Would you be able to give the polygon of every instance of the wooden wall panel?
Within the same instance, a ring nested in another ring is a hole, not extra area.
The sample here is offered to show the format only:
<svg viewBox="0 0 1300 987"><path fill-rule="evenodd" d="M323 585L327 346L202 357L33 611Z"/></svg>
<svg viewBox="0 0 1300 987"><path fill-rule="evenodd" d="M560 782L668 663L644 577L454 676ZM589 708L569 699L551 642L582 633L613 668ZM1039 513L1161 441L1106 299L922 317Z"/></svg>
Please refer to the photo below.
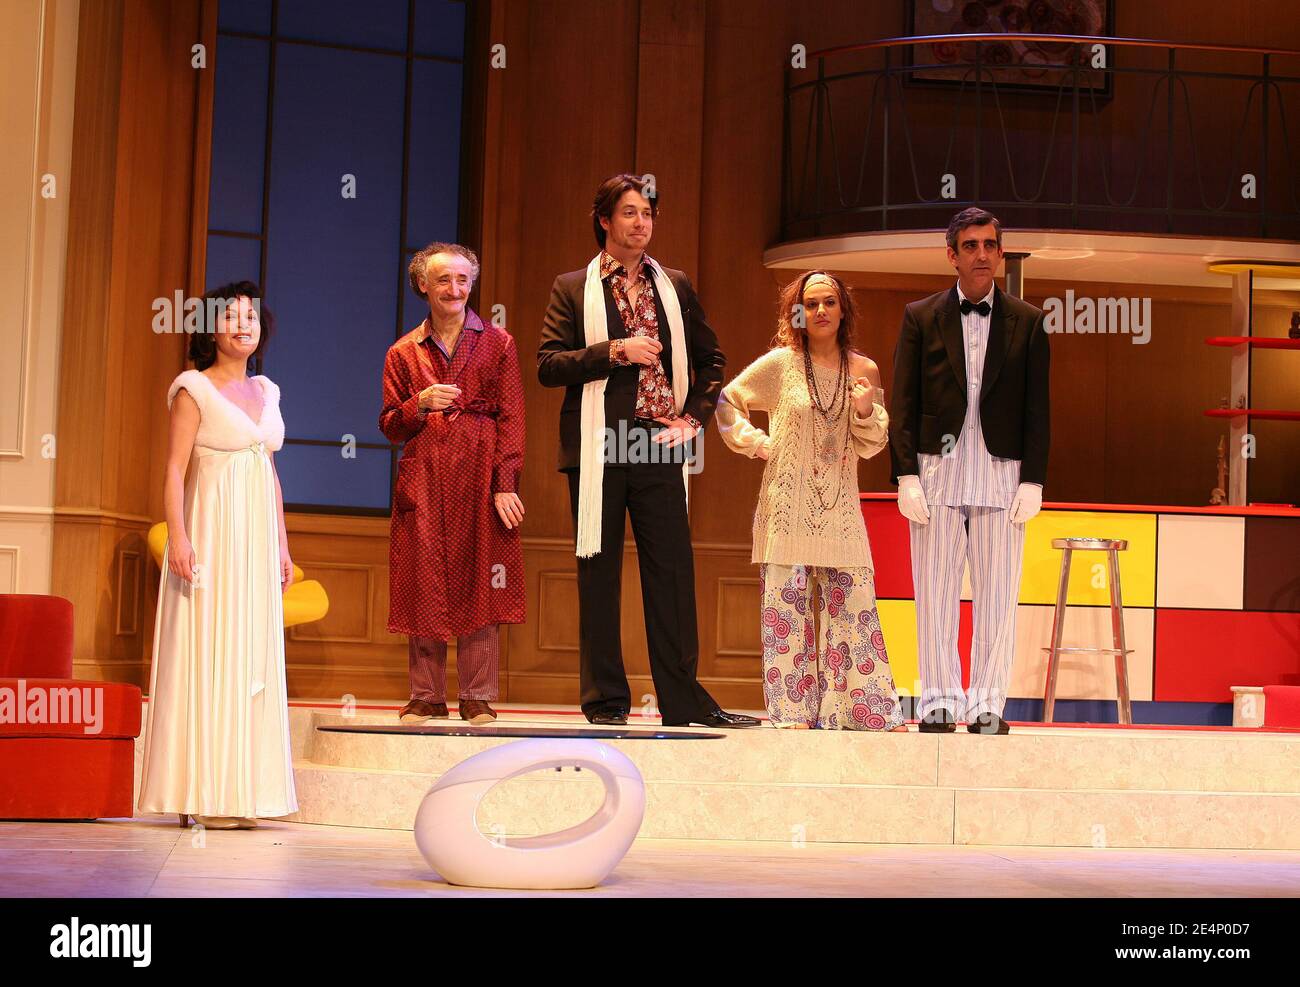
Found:
<svg viewBox="0 0 1300 987"><path fill-rule="evenodd" d="M507 67L488 72L488 183L485 187L479 308L487 310L497 303L506 305L507 325L517 342L528 413L526 456L520 492L528 513L524 534L530 537L566 538L572 535L567 486L555 467L557 454L556 429L562 390L542 388L536 377L535 355L551 284L558 274L584 266L596 251L589 214L594 191L601 178L636 166L637 2L584 0L565 4L493 3L491 42L506 45Z"/></svg>
<svg viewBox="0 0 1300 987"><path fill-rule="evenodd" d="M190 48L200 37L200 5L184 0L126 0L114 3L82 3L80 10L64 317L61 337L51 590L74 604L74 666L78 675L147 683L154 599L145 584L157 579L156 567L145 565L144 533L161 511L161 479L167 429L165 397L167 384L183 367L183 338L152 333L153 300L188 287L198 74L190 65Z"/></svg>
<svg viewBox="0 0 1300 987"><path fill-rule="evenodd" d="M578 621L576 576L571 539L524 539L529 620L526 624L507 627L508 660L503 668L503 697L517 702L576 703L578 699ZM721 703L749 707L762 702L758 676L760 661L743 629L750 610L739 621L733 613L720 613L724 592L733 603L738 597L736 587L747 589L748 603L756 602L756 584L747 546L719 545L696 542L695 549L700 680ZM641 707L653 691L646 642L637 551L631 539L625 543L620 596L623 654L634 707ZM734 653L719 654L716 643L722 635L739 643Z"/></svg>
<svg viewBox="0 0 1300 987"><path fill-rule="evenodd" d="M4 133L5 149L0 170L0 290L7 303L0 325L0 593L49 593L51 582L60 337L69 211L79 0L12 0L0 6L0 133Z"/></svg>
<svg viewBox="0 0 1300 987"><path fill-rule="evenodd" d="M408 695L406 637L387 633L389 526L388 518L349 518L312 514L288 514L286 518L293 559L309 579L320 580L330 599L330 611L322 621L290 628L285 638L289 689L291 696L338 700L349 694L359 699L402 698Z"/></svg>

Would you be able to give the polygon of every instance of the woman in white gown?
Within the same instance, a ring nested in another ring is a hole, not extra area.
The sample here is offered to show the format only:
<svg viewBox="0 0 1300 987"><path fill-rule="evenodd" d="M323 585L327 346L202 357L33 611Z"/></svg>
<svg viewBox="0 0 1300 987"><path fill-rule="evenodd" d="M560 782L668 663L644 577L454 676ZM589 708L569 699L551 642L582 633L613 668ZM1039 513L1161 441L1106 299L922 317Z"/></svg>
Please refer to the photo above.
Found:
<svg viewBox="0 0 1300 987"><path fill-rule="evenodd" d="M170 428L164 499L169 537L157 608L139 810L150 813L174 813L212 828L253 828L256 818L283 816L297 811L289 735L281 594L294 578L283 518L283 497L271 454L282 447L284 434L277 386L265 376L247 377L248 361L263 350L274 324L255 284L240 281L205 294L205 317L216 322L191 336L190 355L198 368L181 373L169 388Z"/></svg>

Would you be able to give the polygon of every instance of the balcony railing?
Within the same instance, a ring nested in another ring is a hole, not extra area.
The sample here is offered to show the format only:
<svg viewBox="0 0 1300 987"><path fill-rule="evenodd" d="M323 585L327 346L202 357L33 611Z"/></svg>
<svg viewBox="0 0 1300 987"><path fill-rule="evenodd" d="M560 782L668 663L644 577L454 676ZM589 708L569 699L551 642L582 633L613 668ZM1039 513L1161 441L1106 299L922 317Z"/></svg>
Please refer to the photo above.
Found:
<svg viewBox="0 0 1300 987"><path fill-rule="evenodd" d="M851 233L943 227L952 213L967 205L982 204L1010 226L1250 238L1300 239L1300 113L1300 52L1279 49L1168 43L1141 39L1029 34L964 34L889 39L813 52L804 67L787 67L783 167L782 240Z"/></svg>

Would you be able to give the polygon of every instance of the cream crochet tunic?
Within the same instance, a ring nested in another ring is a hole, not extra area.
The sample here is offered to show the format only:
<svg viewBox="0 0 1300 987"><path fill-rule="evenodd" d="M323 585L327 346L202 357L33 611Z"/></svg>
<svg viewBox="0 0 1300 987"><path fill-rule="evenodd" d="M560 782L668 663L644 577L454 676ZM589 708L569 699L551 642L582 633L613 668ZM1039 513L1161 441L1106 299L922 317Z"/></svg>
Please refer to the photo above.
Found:
<svg viewBox="0 0 1300 987"><path fill-rule="evenodd" d="M802 355L783 346L766 353L743 370L723 391L715 415L725 444L752 459L762 447L769 451L753 523L752 562L785 565L874 568L860 504L857 480L857 458L871 458L887 446L888 416L884 406L875 403L871 417L861 417L849 401L847 414L831 429L812 408ZM829 401L838 379L837 371L813 364L823 402ZM768 412L770 436L750 421L754 411Z"/></svg>

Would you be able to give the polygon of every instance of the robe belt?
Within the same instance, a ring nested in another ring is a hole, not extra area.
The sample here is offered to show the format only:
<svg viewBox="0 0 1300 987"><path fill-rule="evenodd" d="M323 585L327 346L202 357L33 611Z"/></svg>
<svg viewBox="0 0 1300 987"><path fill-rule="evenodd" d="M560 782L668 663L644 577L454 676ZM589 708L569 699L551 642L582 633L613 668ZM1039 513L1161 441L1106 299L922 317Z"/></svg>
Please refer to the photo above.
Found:
<svg viewBox="0 0 1300 987"><path fill-rule="evenodd" d="M474 414L495 419L499 416L500 412L499 406L486 402L482 402L475 400L466 405L453 405L442 412L448 420L453 420L461 414L466 413Z"/></svg>

